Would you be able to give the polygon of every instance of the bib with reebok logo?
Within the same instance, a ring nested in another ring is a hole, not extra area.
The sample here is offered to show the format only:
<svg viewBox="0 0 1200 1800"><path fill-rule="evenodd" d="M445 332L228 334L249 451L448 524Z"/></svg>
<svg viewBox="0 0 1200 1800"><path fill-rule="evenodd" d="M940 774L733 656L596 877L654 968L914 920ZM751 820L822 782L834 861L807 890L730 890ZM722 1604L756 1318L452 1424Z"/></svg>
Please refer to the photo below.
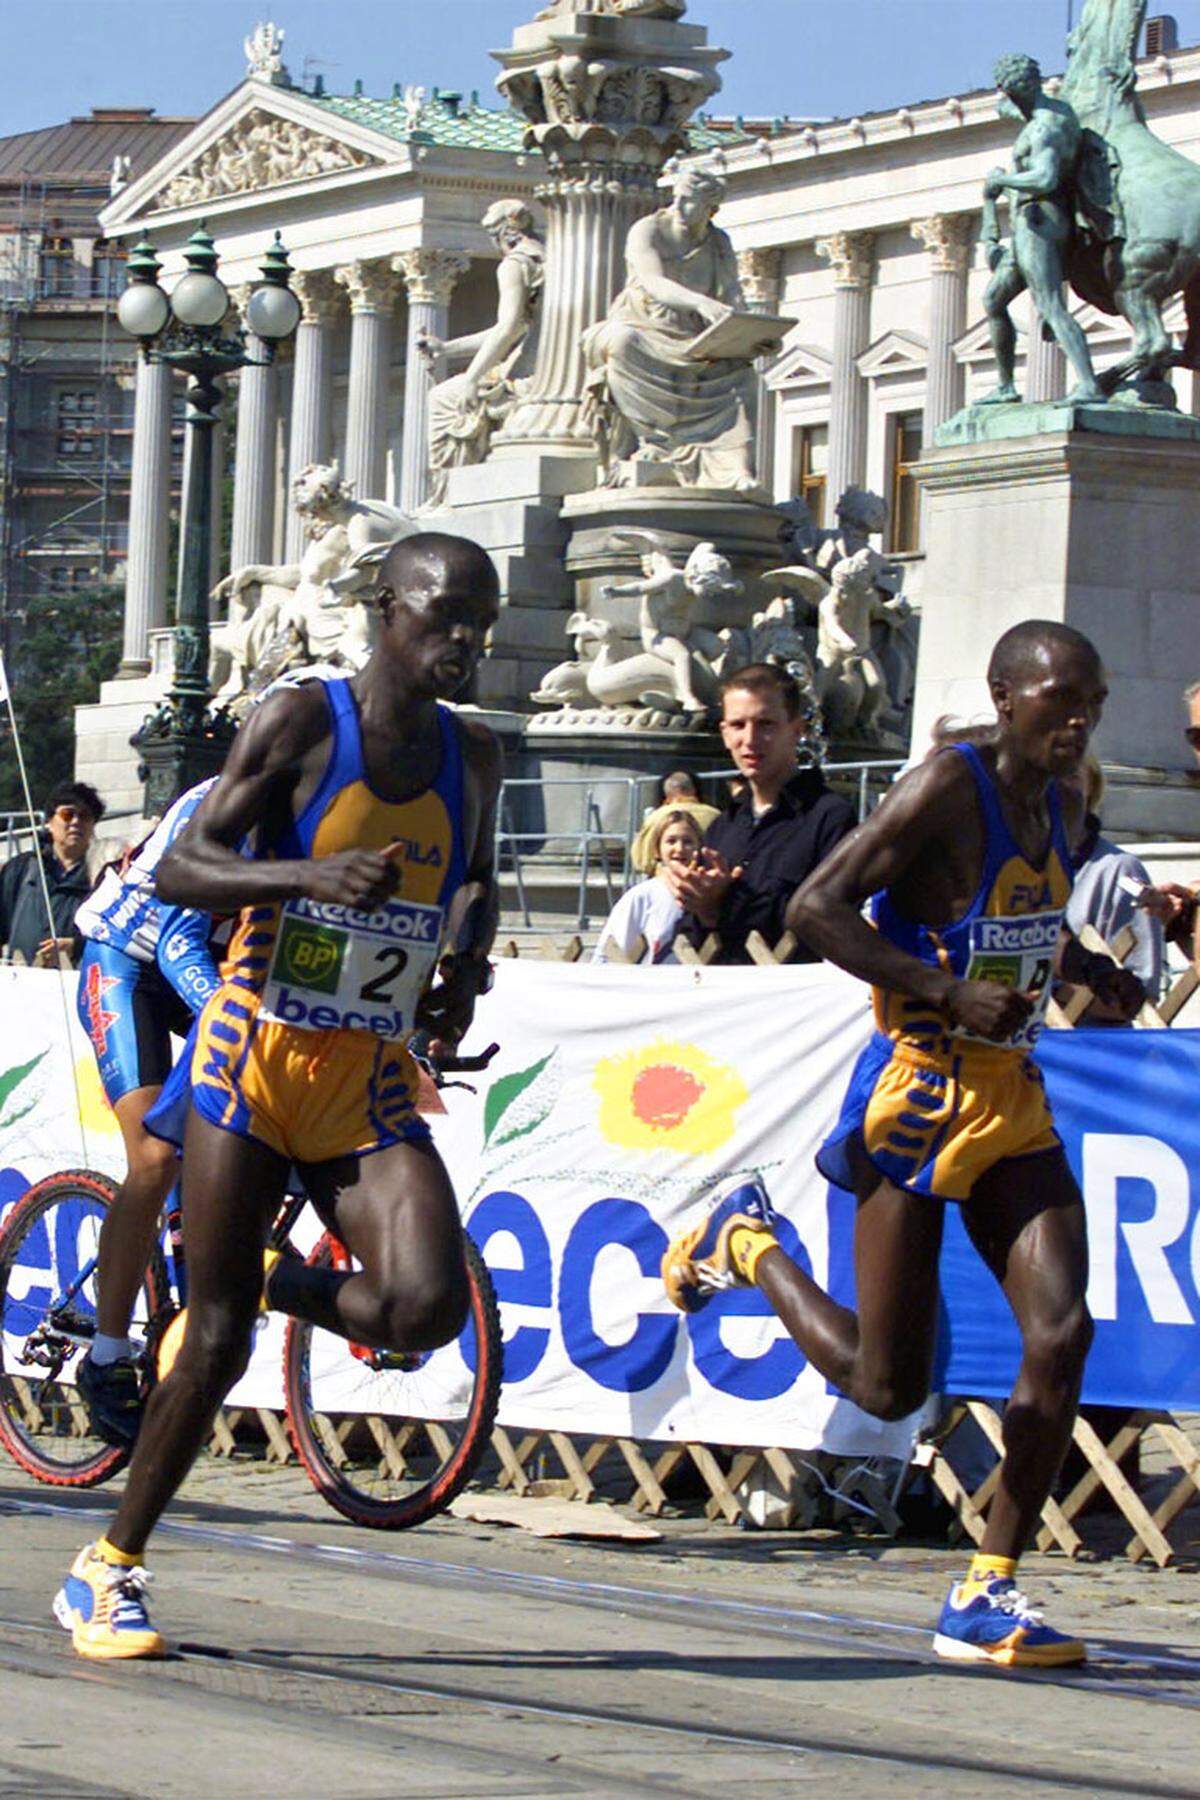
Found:
<svg viewBox="0 0 1200 1800"><path fill-rule="evenodd" d="M434 974L445 916L442 908L396 899L368 912L338 904L298 898L282 906L270 967L262 991L260 1017L311 1030L363 1030L385 1039L404 1039L415 1030L417 1004Z"/></svg>
<svg viewBox="0 0 1200 1800"><path fill-rule="evenodd" d="M1035 1006L1024 1024L1005 1044L1011 1048L1030 1048L1042 1030L1050 996L1062 921L1061 910L1022 915L981 917L971 921L966 979L974 981L991 980L1031 996ZM991 1043L956 1026L952 1035Z"/></svg>

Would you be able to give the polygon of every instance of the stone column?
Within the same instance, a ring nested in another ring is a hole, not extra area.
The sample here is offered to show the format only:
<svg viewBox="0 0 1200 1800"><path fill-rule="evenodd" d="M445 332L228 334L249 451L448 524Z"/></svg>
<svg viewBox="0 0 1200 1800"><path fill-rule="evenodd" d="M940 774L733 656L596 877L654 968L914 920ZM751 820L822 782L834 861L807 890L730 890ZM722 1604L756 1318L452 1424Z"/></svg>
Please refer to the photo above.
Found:
<svg viewBox="0 0 1200 1800"><path fill-rule="evenodd" d="M136 377L124 618L123 658L118 673L122 678L137 678L149 672L149 630L166 625L168 572L168 520L170 501L172 371L167 365L138 358Z"/></svg>
<svg viewBox="0 0 1200 1800"><path fill-rule="evenodd" d="M396 292L396 279L386 261L358 261L335 269L335 279L349 294L351 310L351 335L344 476L353 483L357 498L383 498L386 478L386 412L389 388L392 314Z"/></svg>
<svg viewBox="0 0 1200 1800"><path fill-rule="evenodd" d="M857 360L869 342L871 285L873 280L873 234L838 233L815 243L816 253L831 264L835 277L835 301L832 358L828 477L826 491L826 525L834 524L837 501L849 485L861 485L865 477L868 410L868 387L857 367Z"/></svg>
<svg viewBox="0 0 1200 1800"><path fill-rule="evenodd" d="M301 320L296 332L289 443L289 484L310 463L328 463L331 454L332 342L341 299L329 273L297 271L292 277L291 286L301 304ZM303 521L288 497L285 562L299 561L306 541Z"/></svg>
<svg viewBox="0 0 1200 1800"><path fill-rule="evenodd" d="M737 262L742 292L748 310L770 316L778 316L781 294L782 257L779 248L767 247L738 252ZM771 394L764 380L766 371L775 359L775 353L756 358L754 392L755 468L760 485L770 493L773 489L774 468L774 423Z"/></svg>
<svg viewBox="0 0 1200 1800"><path fill-rule="evenodd" d="M407 514L415 513L428 497L429 477L429 394L433 381L432 364L419 347L422 336L444 339L448 334L449 306L454 285L471 265L468 256L439 248L416 248L394 257L392 266L405 282L408 304L405 374L405 397L398 506Z"/></svg>
<svg viewBox="0 0 1200 1800"><path fill-rule="evenodd" d="M963 406L965 388L964 370L955 357L953 347L966 326L967 280L975 243L975 215L954 213L911 221L911 235L928 249L930 277L927 379L923 421L923 444L932 446L937 428Z"/></svg>
<svg viewBox="0 0 1200 1800"><path fill-rule="evenodd" d="M1056 340L1044 338L1040 316L1031 301L1028 310L1029 332L1027 343L1024 398L1029 402L1055 400L1063 397L1067 390L1068 367L1065 356Z"/></svg>
<svg viewBox="0 0 1200 1800"><path fill-rule="evenodd" d="M278 403L276 370L267 360L267 346L252 334L246 335L246 351L255 361L242 369L239 376L236 433L234 452L234 482L231 536L231 570L271 562L275 470L274 461ZM234 297L242 311L250 289L239 290Z"/></svg>
<svg viewBox="0 0 1200 1800"><path fill-rule="evenodd" d="M525 141L544 155L548 173L536 193L546 212L546 258L537 359L527 396L514 408L493 441L493 457L537 452L590 457L596 453L595 439L582 410L586 370L581 341L587 329L605 317L623 282L626 232L637 219L664 202L656 182L666 160L686 148L685 122L721 86L714 67L727 53L708 46L704 28L670 19L588 11L582 7L540 16L516 31L511 47L496 54L505 69L497 83L507 100L529 122Z"/></svg>

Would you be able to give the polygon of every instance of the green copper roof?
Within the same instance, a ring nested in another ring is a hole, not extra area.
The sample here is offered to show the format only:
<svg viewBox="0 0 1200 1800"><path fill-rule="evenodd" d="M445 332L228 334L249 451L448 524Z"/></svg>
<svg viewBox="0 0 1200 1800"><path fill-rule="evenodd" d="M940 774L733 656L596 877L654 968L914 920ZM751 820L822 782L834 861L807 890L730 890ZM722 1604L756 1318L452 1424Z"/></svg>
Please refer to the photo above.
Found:
<svg viewBox="0 0 1200 1800"><path fill-rule="evenodd" d="M358 92L351 95L314 94L307 96L326 111L401 141L513 154L524 150L525 121L513 110L482 107L477 93L466 100L461 95L433 89L414 116L399 91L387 99L375 99ZM749 134L729 128L714 131L701 122L689 130L690 148L695 151L744 142Z"/></svg>

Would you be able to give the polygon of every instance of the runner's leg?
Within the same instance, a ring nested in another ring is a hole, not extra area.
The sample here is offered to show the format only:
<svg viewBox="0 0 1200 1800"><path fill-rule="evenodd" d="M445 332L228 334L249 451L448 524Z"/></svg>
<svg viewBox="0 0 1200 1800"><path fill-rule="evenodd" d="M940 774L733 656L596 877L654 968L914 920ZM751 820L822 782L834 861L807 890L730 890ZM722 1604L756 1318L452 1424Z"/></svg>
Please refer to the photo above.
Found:
<svg viewBox="0 0 1200 1800"><path fill-rule="evenodd" d="M288 1258L277 1264L270 1278L271 1305L368 1346L400 1350L430 1350L455 1338L465 1323L469 1299L459 1212L443 1163L430 1142L398 1143L363 1157L347 1157L301 1169L304 1183L322 1216L363 1267L353 1274L313 1269Z"/></svg>
<svg viewBox="0 0 1200 1800"><path fill-rule="evenodd" d="M943 1202L909 1193L879 1175L861 1152L858 1158L859 1201L855 1226L856 1312L837 1303L780 1248L769 1248L757 1261L754 1279L807 1358L861 1408L881 1418L902 1418L926 1398L932 1371L938 1312L938 1265L943 1223Z"/></svg>
<svg viewBox="0 0 1200 1800"><path fill-rule="evenodd" d="M146 1085L131 1090L116 1101L114 1109L121 1130L127 1161L127 1174L103 1220L99 1240L100 1281L97 1302L97 1330L107 1337L126 1337L138 1292L151 1254L160 1213L175 1176L177 1161L173 1147L147 1133L142 1120L160 1092L159 1085Z"/></svg>
<svg viewBox="0 0 1200 1800"><path fill-rule="evenodd" d="M262 1143L232 1134L204 1120L193 1109L188 1118L183 1167L183 1219L188 1261L188 1317L184 1340L172 1371L151 1395L116 1517L106 1540L118 1552L139 1556L156 1521L186 1476L211 1427L218 1406L246 1367L262 1291L264 1249L272 1219L281 1202L288 1164Z"/></svg>
<svg viewBox="0 0 1200 1800"><path fill-rule="evenodd" d="M1005 1453L999 1485L989 1510L981 1554L1017 1559L1027 1545L1069 1443L1093 1329L1086 1303L1088 1268L1086 1230L1082 1197L1062 1151L1058 1149L998 1165L977 1183L970 1201L963 1205L963 1219L978 1251L1001 1284L1022 1332L1022 1361L1003 1421Z"/></svg>

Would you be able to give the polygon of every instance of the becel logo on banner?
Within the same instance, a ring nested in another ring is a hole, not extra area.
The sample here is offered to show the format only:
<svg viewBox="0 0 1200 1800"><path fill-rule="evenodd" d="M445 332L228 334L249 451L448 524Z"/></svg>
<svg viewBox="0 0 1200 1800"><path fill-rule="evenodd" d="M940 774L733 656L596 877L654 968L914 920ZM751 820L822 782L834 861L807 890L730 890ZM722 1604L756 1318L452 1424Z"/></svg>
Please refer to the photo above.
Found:
<svg viewBox="0 0 1200 1800"><path fill-rule="evenodd" d="M337 991L349 933L285 915L278 943L275 966L277 977L312 991L333 994Z"/></svg>

